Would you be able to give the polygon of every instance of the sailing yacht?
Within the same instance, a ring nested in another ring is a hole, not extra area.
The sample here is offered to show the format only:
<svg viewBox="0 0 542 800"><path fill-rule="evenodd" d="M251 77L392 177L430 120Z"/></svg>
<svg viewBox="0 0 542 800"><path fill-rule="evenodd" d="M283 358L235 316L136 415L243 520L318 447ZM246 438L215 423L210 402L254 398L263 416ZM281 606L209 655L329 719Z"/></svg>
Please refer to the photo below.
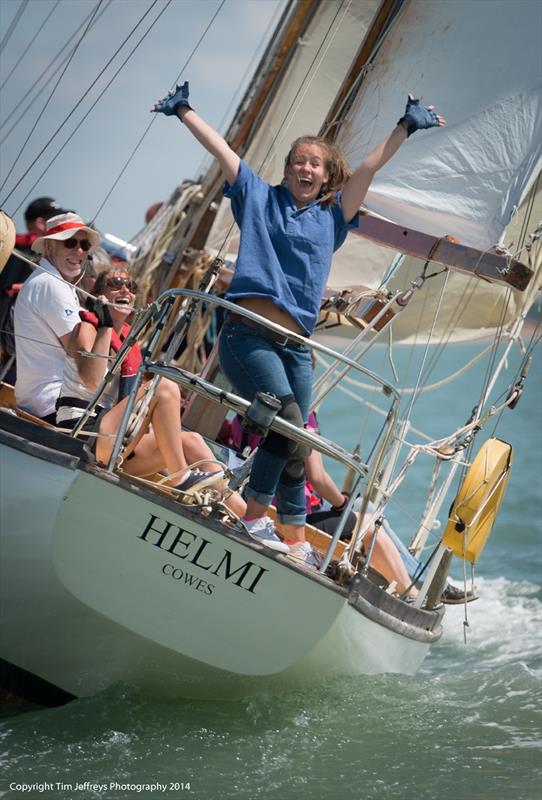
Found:
<svg viewBox="0 0 542 800"><path fill-rule="evenodd" d="M307 538L323 557L319 569L299 565L251 540L215 488L188 499L156 480L132 478L122 471L122 451L142 414L132 394L109 464L99 466L80 437L40 423L16 407L9 387L1 387L0 441L3 476L0 685L64 699L93 694L118 681L133 682L149 690L196 695L254 682L385 672L415 673L441 635L445 618L441 597L452 556L477 564L504 495L513 459L511 445L486 435L491 421L519 403L535 338L525 340L522 329L540 286L540 232L535 215L540 205L541 97L537 50L524 41L536 30L536 3L457 3L405 0L313 1L289 2L227 133L231 146L269 182L278 182L290 141L311 128L341 146L353 164L362 160L404 104L405 84L444 105L450 124L440 135L410 141L373 183L360 224L336 256L316 336L308 342L321 366L314 387L314 407L324 409L335 392L345 392L378 419L372 441L351 439L349 448L275 418L269 428L317 450L343 468L351 492L342 517L359 507L358 524L349 543L307 526ZM234 270L238 239L216 167L212 166L199 184L181 184L134 242L133 271L154 302L137 310L131 332L144 344L143 374L175 380L189 398L182 422L202 433L227 467L232 454L215 441L227 414L250 415L249 404L225 386L214 352L204 358L200 341L217 308L232 308L217 290L224 263ZM491 348L491 368L481 391L466 402L464 423L431 437L412 428L411 412L416 395L430 389L427 366L430 349L480 339ZM423 461L432 465L432 478L419 494L420 515L409 547L422 563L417 601L409 603L372 566L372 552L362 552L362 539L370 524L382 525L388 505ZM408 341L423 352L414 388L364 366L368 350ZM238 489L247 473L243 466L230 472L230 487ZM279 333L283 329L235 305L235 310ZM428 540L440 518L443 532L428 553ZM120 370L129 344L121 348L111 370ZM497 382L505 375L509 391L495 398ZM445 502L451 491L455 498L449 513ZM99 403L102 385L87 411Z"/></svg>

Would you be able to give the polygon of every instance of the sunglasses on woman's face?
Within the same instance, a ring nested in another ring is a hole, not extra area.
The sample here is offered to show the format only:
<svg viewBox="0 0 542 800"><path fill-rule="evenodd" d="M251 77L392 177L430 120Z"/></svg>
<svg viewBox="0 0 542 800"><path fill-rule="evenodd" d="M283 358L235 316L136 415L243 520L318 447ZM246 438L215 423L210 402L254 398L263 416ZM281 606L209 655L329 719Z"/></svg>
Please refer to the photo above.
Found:
<svg viewBox="0 0 542 800"><path fill-rule="evenodd" d="M105 284L106 288L118 290L125 287L132 293L136 293L137 289L137 283L129 278L115 277L111 277L106 280Z"/></svg>
<svg viewBox="0 0 542 800"><path fill-rule="evenodd" d="M83 252L87 252L92 248L92 244L89 240L85 239L78 239L73 237L63 241L64 246L68 249L75 249L80 247Z"/></svg>

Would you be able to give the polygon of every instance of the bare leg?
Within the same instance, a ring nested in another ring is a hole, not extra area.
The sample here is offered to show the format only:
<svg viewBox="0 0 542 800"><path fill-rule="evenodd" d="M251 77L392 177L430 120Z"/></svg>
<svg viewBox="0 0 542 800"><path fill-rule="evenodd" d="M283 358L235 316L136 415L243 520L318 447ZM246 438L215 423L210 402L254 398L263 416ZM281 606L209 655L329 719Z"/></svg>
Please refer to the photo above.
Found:
<svg viewBox="0 0 542 800"><path fill-rule="evenodd" d="M251 497L247 498L247 503L246 514L247 518L252 519L260 518L266 515L267 510L267 506L257 502Z"/></svg>
<svg viewBox="0 0 542 800"><path fill-rule="evenodd" d="M397 591L401 594L405 592L412 582L407 572L403 562L392 540L384 530L380 529L377 536L371 559L371 565L389 582L395 581L397 585ZM371 541L374 534L374 528L366 534L364 539L365 551L369 550ZM410 596L417 596L417 590L413 587L406 593Z"/></svg>
<svg viewBox="0 0 542 800"><path fill-rule="evenodd" d="M134 452L132 447L133 456L129 460L125 460L123 464L123 471L131 475L143 477L149 475L160 472L164 469L164 459L156 443L156 440L152 432L148 432L141 437Z"/></svg>
<svg viewBox="0 0 542 800"><path fill-rule="evenodd" d="M148 423L152 422L153 432L149 435L154 437L157 448L162 457L162 462L158 469L166 468L170 474L181 472L172 482L177 483L181 480L188 467L183 448L180 432L180 391L176 384L166 379L162 379L157 386L156 392L151 402L146 424L142 425L138 434L127 449L127 454L132 451L136 451L136 455L129 461L137 461L135 465L130 465L130 470L138 469L131 474L148 474L156 470L157 464L156 451L150 445L150 439L145 442L145 451L138 454L137 449L148 428ZM118 430L127 401L127 397L103 416L100 426L100 432L107 435L115 434ZM97 460L107 462L113 446L113 438L99 438L96 447ZM144 386L137 397L142 397L146 391Z"/></svg>
<svg viewBox="0 0 542 800"><path fill-rule="evenodd" d="M198 468L208 472L218 472L220 469L210 448L200 434L190 431L183 431L181 436L182 440L183 448L188 463L191 464L207 459L208 463L201 464Z"/></svg>
<svg viewBox="0 0 542 800"><path fill-rule="evenodd" d="M305 530L304 526L297 526L277 523L277 527L281 535L286 541L295 542L305 542ZM261 518L266 515L268 507L255 501L252 497L248 497L246 507L246 518L251 519Z"/></svg>
<svg viewBox="0 0 542 800"><path fill-rule="evenodd" d="M244 500L238 492L233 492L225 501L225 505L235 514L239 517L244 517L246 513L247 505Z"/></svg>
<svg viewBox="0 0 542 800"><path fill-rule="evenodd" d="M287 542L305 542L305 529L304 525L300 526L293 525L289 524L281 524L281 530L284 537Z"/></svg>

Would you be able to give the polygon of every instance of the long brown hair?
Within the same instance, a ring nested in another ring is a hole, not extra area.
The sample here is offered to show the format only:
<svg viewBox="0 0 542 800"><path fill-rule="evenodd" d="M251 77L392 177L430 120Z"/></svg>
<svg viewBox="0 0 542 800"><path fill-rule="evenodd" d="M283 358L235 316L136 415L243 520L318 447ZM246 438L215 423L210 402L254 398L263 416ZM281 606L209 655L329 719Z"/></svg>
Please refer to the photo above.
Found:
<svg viewBox="0 0 542 800"><path fill-rule="evenodd" d="M318 146L324 152L325 167L328 174L328 182L322 186L322 191L319 200L323 205L327 205L335 203L335 193L341 189L352 174L340 149L334 145L331 144L324 139L316 136L307 135L297 138L291 145L290 150L285 159L285 165L290 167L297 148L305 144Z"/></svg>

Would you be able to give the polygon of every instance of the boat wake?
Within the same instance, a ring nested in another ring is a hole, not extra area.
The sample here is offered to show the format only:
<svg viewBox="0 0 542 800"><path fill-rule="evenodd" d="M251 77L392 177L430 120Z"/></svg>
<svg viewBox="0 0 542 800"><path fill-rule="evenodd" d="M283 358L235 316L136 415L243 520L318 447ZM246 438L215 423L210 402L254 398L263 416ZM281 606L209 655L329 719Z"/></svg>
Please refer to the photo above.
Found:
<svg viewBox="0 0 542 800"><path fill-rule="evenodd" d="M542 675L542 641L540 634L542 623L542 588L527 581L512 581L501 577L493 579L477 579L477 587L480 599L467 605L467 625L465 625L465 606L448 606L446 614L447 622L442 640L433 650L422 671L432 674L461 666L463 670L491 670L508 665L519 664ZM464 629L466 633L466 645L464 641Z"/></svg>

